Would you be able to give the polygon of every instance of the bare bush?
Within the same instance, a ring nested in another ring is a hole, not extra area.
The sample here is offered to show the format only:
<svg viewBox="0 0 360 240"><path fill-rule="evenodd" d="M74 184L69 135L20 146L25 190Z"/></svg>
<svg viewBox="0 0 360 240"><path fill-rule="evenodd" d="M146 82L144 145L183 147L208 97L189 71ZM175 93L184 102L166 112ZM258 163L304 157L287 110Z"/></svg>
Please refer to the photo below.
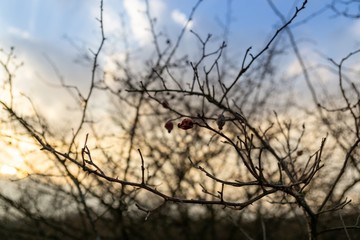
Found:
<svg viewBox="0 0 360 240"><path fill-rule="evenodd" d="M287 219L289 229L300 229L299 237L313 239L325 239L328 233L339 232L349 238L358 236L359 202L357 194L360 178L359 155L359 85L356 79L357 69L344 68L346 62L358 57L359 50L355 50L339 61L331 59L327 67L338 84L333 96L324 88L318 88L313 82L311 71L303 56L290 26L305 11L308 1L301 2L288 17L283 16L271 0L267 2L282 22L260 49L245 48L244 55L235 60L230 56L227 42L231 20L231 1L228 1L228 17L221 40L213 40L212 34L204 35L187 28L203 1L199 0L190 11L188 21L174 40L159 31L147 0L145 12L153 42L153 53L141 64L127 47L124 59L114 62L116 71L107 71L103 65L102 56L106 42L103 19L103 1L101 1L99 23L100 37L97 49L91 51L92 56L84 59L90 67L91 76L87 90L66 83L58 73L60 86L73 98L71 127L59 130L32 101L34 96L19 95L13 87L16 71L21 65L15 57L14 50L2 51L1 65L5 73L2 86L0 103L3 109L1 117L1 141L19 152L26 164L17 179L3 180L11 191L2 187L0 194L2 209L1 235L10 238L100 239L133 238L146 239L160 223L165 227L158 231L157 239L180 239L198 236L209 238L230 238L234 236L256 237L277 236L276 232L284 233L283 219ZM302 104L294 96L294 85L283 74L280 64L289 52L293 53L302 69L301 75L312 101ZM200 49L196 56L180 53L180 46L187 30ZM254 229L248 224L252 221L261 227L261 231ZM225 231L230 220L234 234ZM127 46L126 32L122 38ZM190 226L196 222L198 227Z"/></svg>

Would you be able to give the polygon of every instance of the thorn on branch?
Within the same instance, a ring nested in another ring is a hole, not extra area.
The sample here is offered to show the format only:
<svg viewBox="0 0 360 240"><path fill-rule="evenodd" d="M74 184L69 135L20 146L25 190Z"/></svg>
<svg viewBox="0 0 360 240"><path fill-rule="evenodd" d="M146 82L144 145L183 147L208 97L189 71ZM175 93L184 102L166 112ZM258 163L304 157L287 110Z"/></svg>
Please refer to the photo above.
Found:
<svg viewBox="0 0 360 240"><path fill-rule="evenodd" d="M145 176L143 175L145 175L144 171L145 173L144 160L140 149L138 149L139 155L140 153L141 161L141 175L142 177L141 184L145 185Z"/></svg>
<svg viewBox="0 0 360 240"><path fill-rule="evenodd" d="M138 209L146 213L145 221L147 221L147 220L151 215L152 214L156 211L160 209L164 204L165 206L166 201L165 201L158 206L152 209L147 209L143 207L136 203L137 204L135 204Z"/></svg>
<svg viewBox="0 0 360 240"><path fill-rule="evenodd" d="M82 166L83 170L88 172L89 173L98 171L101 173L99 174L105 175L105 173L94 163L92 159L90 150L87 145L88 135L89 135L87 132L83 148L81 150L82 162L83 160ZM96 170L93 170L87 167L86 168L86 164L88 164L96 168ZM86 155L89 158L87 159L86 160Z"/></svg>

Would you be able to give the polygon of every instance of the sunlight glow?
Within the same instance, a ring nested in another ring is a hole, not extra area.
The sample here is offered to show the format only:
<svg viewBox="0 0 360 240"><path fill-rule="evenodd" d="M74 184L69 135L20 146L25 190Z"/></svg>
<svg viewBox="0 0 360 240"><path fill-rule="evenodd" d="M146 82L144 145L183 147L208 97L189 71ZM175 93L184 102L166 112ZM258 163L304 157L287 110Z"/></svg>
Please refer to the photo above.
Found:
<svg viewBox="0 0 360 240"><path fill-rule="evenodd" d="M13 131L9 129L0 129L0 137L2 137L5 142L0 142L0 149L3 149L0 153L0 175L9 175L18 177L22 177L27 174L25 168L26 170L26 165L24 161L24 156L33 149L33 144L27 139L12 138L14 135ZM7 126L3 126L4 128Z"/></svg>
<svg viewBox="0 0 360 240"><path fill-rule="evenodd" d="M3 175L13 175L17 174L17 172L16 168L10 166L4 165L3 164L0 168L0 174Z"/></svg>

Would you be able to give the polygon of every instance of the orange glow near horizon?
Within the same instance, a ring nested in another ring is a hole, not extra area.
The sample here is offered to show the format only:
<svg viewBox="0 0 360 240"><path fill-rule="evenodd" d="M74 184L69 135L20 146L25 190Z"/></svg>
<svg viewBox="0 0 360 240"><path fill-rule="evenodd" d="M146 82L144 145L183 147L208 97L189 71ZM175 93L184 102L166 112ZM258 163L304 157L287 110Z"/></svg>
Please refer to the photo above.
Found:
<svg viewBox="0 0 360 240"><path fill-rule="evenodd" d="M13 131L5 129L1 129L0 136L2 136L4 141L0 142L0 175L9 176L23 177L26 169L27 169L24 159L25 154L30 151L33 149L33 144L26 138L20 138L20 137L16 139L16 135Z"/></svg>
<svg viewBox="0 0 360 240"><path fill-rule="evenodd" d="M5 165L1 165L0 168L0 175L16 175L18 171L17 170L17 169L11 166Z"/></svg>
<svg viewBox="0 0 360 240"><path fill-rule="evenodd" d="M24 164L23 160L20 154L16 149L8 147L2 154L0 164L0 175L10 175L15 176L13 175L19 176L21 175L20 171L17 169L21 169Z"/></svg>

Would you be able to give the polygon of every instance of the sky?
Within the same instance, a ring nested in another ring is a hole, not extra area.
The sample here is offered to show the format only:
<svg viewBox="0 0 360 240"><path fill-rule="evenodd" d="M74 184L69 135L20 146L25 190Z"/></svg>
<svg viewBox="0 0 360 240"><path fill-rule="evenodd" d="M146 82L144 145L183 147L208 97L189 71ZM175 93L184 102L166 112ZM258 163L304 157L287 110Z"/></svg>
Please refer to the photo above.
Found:
<svg viewBox="0 0 360 240"><path fill-rule="evenodd" d="M4 47L15 44L19 49L29 47L36 47L38 52L44 49L74 51L69 44L67 37L84 44L93 43L94 39L98 38L98 26L95 19L99 13L99 0L2 0L0 4L0 26L2 30L0 34L0 44ZM244 48L256 38L267 37L279 21L265 0L241 1L234 0L232 4L232 25L234 38L244 39ZM143 26L147 26L145 16L140 12L144 10L144 0L104 0L105 31L107 36L112 36L121 31L120 14L124 15L131 28L133 36L137 44L144 45L150 41L149 36ZM333 41L335 36L340 37L344 34L353 34L360 38L359 24L348 24L346 19L333 17L333 13L327 11L304 26L300 27L303 33L321 42L321 38ZM179 1L169 0L149 0L151 7L152 15L158 18L159 28L171 32L177 30L183 25L196 1L192 0ZM220 30L219 21L223 21L226 13L226 0L204 0L201 4L190 27L199 32L216 34ZM331 2L330 0L309 0L306 10L300 15L299 19L305 18ZM295 5L300 5L302 1L275 0L274 2L286 17L293 12Z"/></svg>
<svg viewBox="0 0 360 240"><path fill-rule="evenodd" d="M51 64L55 66L67 83L87 86L90 71L80 62L84 55L90 53L89 49L96 49L100 40L99 24L96 19L99 15L99 0L1 0L0 5L0 49L8 50L11 46L15 46L15 52L24 65L19 73L18 87L26 89L35 93L45 91L36 83L40 82L48 84L58 83L57 77ZM221 39L222 30L221 25L225 22L227 11L227 3L231 1L231 26L228 47L234 56L241 56L248 47L252 46L254 52L261 49L280 23L279 18L274 14L266 0L241 1L237 0L230 1L224 0L203 0L185 34L184 43L181 47L183 52L193 53L197 49L196 38L189 32L190 28L205 38L208 33L213 34L214 39ZM297 38L304 42L299 46L309 56L319 57L319 53L327 57L338 59L359 47L360 31L360 22L340 17L335 17L335 13L328 9L304 24L295 25L322 9L334 0L309 0L305 10L300 13L293 26L293 30ZM145 13L145 0L104 0L104 27L106 39L104 52L105 60L104 67L113 68L113 59L120 59L124 57L124 47L120 42L123 32L128 37L130 48L135 49L139 48L146 49L151 45L152 39L147 29L148 25ZM151 15L157 19L156 24L157 29L170 37L174 42L197 0L149 0ZM274 2L284 16L289 17L294 11L296 6L300 6L303 1L274 0ZM58 102L49 95L39 94L45 102L54 104ZM299 68L295 65L288 67L296 72ZM125 23L126 29L122 25L122 19Z"/></svg>
<svg viewBox="0 0 360 240"><path fill-rule="evenodd" d="M44 53L62 67L62 61L69 62L69 58L75 59L78 49L86 50L97 45L99 38L99 29L96 19L99 15L99 0L2 0L0 6L0 48L16 47L19 55L23 54L25 62L31 58L29 62L44 61ZM231 39L243 50L253 45L260 48L274 31L274 27L279 26L279 21L265 0L241 1L233 0L231 6L232 22ZM333 57L353 49L357 46L358 42L352 40L360 38L360 26L359 21L352 21L339 17L334 17L333 11L327 10L307 23L294 28L305 38L312 39L314 46L321 44L321 50ZM145 0L104 0L105 35L108 39L108 45L114 46L122 30L121 21L121 15L130 29L127 34L131 35L130 43L135 46L145 46L151 43L151 37L146 29L147 25L146 19L143 13L145 4ZM196 1L192 0L179 1L169 0L149 0L152 16L156 17L158 28L173 37L180 31ZM200 34L212 33L216 36L221 34L220 22L224 22L226 11L226 0L203 0L189 28L193 29ZM306 10L301 13L297 20L301 21L331 2L330 0L309 0ZM276 0L274 2L286 17L294 11L294 6L300 6L301 1ZM338 43L342 43L341 50ZM189 38L194 37L188 34Z"/></svg>
<svg viewBox="0 0 360 240"><path fill-rule="evenodd" d="M0 49L9 50L11 46L15 46L15 52L24 65L17 75L16 85L19 89L37 96L35 103L51 106L47 110L50 116L57 117L59 110L63 105L63 101L54 88L49 90L48 86L58 82L57 77L49 61L54 64L67 83L82 86L89 84L90 69L80 61L84 53L89 53L89 49L96 49L100 40L99 25L96 19L99 15L99 0L1 0L0 5ZM292 27L297 38L305 41L299 46L303 52L314 58L318 58L322 55L336 59L340 59L348 53L360 47L360 20L351 20L337 16L331 10L327 9L303 24L297 24L323 8L333 0L309 0L307 7L299 16ZM151 45L151 36L147 30L148 24L144 14L145 6L145 0L104 0L104 28L106 37L104 66L110 68L113 59L122 57L123 46L118 42L124 32L128 35L130 47L134 49L140 48L145 49ZM232 54L242 54L248 47L253 46L254 51L261 49L280 23L278 18L271 9L266 0L232 0L231 5L231 26L229 44ZM190 28L203 36L211 33L216 38L221 38L222 31L221 24L224 23L228 12L226 0L203 0L185 34L184 43L181 47L183 51L192 52L199 46L194 43L194 35L189 33ZM185 23L193 7L197 1L193 0L149 0L151 15L157 19L156 23L157 29L175 40ZM294 12L295 6L300 6L303 1L274 0L274 2L284 16L288 17ZM299 71L298 65L289 63L288 70L294 72ZM122 20L126 23L126 28L121 24Z"/></svg>

